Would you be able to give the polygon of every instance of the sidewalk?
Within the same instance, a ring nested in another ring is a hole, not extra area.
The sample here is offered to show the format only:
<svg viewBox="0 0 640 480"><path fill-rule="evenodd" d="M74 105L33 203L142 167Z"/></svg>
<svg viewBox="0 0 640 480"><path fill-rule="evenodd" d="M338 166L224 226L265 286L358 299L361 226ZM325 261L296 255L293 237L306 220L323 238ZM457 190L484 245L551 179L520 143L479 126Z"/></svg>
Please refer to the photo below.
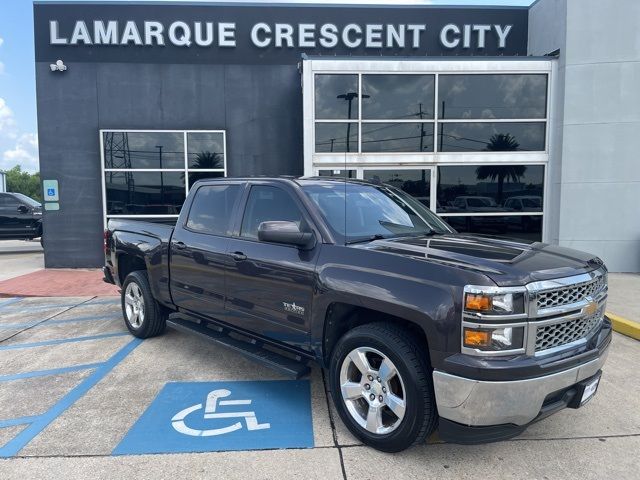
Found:
<svg viewBox="0 0 640 480"><path fill-rule="evenodd" d="M97 296L119 296L117 287L103 282L103 273L98 269L44 269L5 280L0 282L0 297L66 297Z"/></svg>

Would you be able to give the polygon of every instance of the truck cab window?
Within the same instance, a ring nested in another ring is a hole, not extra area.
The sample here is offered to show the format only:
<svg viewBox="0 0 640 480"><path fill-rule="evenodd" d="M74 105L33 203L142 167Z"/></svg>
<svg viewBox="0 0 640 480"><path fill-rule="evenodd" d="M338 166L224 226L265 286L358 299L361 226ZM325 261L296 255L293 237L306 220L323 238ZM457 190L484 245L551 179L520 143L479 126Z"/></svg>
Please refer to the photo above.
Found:
<svg viewBox="0 0 640 480"><path fill-rule="evenodd" d="M289 221L297 223L301 230L305 230L305 223L301 212L291 196L285 191L277 187L259 185L252 187L247 202L243 218L241 230L241 236L258 239L258 228L261 223L267 221Z"/></svg>
<svg viewBox="0 0 640 480"><path fill-rule="evenodd" d="M186 227L196 232L222 236L227 235L229 227L231 214L235 201L237 200L240 189L239 185L207 185L199 187L195 195L186 224Z"/></svg>

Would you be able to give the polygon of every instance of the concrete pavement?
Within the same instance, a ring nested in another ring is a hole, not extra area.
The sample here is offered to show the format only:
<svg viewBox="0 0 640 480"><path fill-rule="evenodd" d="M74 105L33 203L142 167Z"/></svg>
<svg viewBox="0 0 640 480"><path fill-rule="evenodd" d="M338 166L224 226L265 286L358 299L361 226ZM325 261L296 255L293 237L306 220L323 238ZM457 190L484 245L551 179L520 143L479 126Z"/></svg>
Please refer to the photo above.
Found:
<svg viewBox="0 0 640 480"><path fill-rule="evenodd" d="M244 478L269 479L308 478L339 479L416 478L457 479L461 478L636 479L640 468L640 423L640 343L616 333L597 396L581 410L565 410L529 428L521 437L510 441L480 446L463 446L433 442L396 454L385 454L363 446L351 436L332 410L321 371L315 367L310 377L312 421L314 448L298 449L113 456L112 452L167 382L259 380L283 379L278 374L235 353L192 336L172 331L160 337L141 342L105 371L103 365L134 341L124 327L117 298L53 298L0 299L0 452L11 456L0 461L0 479L47 478ZM92 382L102 367L104 375ZM286 422L286 417L269 421ZM150 443L163 440L151 437Z"/></svg>
<svg viewBox="0 0 640 480"><path fill-rule="evenodd" d="M607 307L607 311L636 322L640 322L640 274L620 273L609 273L609 293Z"/></svg>

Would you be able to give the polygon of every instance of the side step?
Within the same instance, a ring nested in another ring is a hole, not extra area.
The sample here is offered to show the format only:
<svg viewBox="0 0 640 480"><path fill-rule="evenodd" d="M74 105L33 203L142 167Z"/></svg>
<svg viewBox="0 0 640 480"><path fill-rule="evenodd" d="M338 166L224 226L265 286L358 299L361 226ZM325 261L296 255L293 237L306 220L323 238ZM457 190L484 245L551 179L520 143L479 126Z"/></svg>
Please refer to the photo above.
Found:
<svg viewBox="0 0 640 480"><path fill-rule="evenodd" d="M306 364L304 359L297 357L299 360L293 359L269 350L262 348L262 342L255 340L243 341L229 335L230 331L212 323L212 325L217 329L209 328L203 323L197 323L177 316L171 315L167 321L167 326L183 332L193 333L223 346L227 347L283 374L298 379L310 372L310 368Z"/></svg>

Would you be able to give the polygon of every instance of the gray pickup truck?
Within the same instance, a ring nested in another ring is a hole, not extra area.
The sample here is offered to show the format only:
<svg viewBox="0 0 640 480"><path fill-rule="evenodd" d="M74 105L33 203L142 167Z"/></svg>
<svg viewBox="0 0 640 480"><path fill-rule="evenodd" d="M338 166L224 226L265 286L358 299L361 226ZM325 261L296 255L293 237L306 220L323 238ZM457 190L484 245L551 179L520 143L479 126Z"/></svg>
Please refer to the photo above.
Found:
<svg viewBox="0 0 640 480"><path fill-rule="evenodd" d="M105 280L121 286L124 321L133 335L144 338L160 334L168 326L202 336L297 378L307 373L310 360L328 370L329 387L339 416L352 433L366 444L384 451L399 451L423 440L438 427L443 440L461 443L496 441L519 435L529 424L564 408L579 408L595 395L611 338L611 324L604 314L607 294L607 271L601 260L589 254L546 244L458 234L411 196L390 186L359 181L316 178L207 179L193 185L175 226L135 221L111 220L105 233Z"/></svg>

